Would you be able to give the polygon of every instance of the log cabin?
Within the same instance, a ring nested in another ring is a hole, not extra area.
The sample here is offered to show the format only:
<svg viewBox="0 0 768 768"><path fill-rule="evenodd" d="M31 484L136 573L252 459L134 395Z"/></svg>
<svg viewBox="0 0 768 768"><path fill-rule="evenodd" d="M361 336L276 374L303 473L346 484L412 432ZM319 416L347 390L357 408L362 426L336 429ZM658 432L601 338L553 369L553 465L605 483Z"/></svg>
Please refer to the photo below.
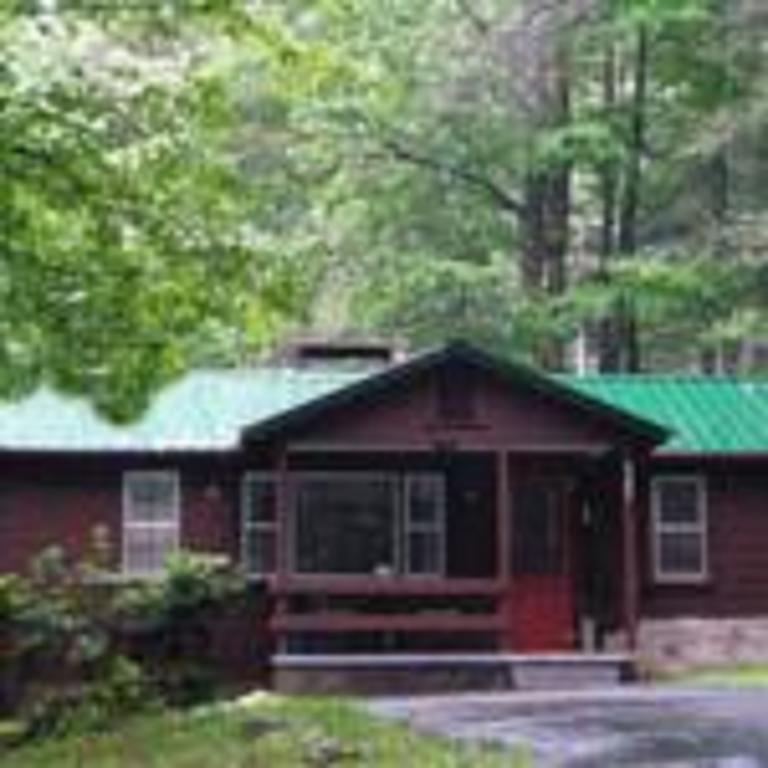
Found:
<svg viewBox="0 0 768 768"><path fill-rule="evenodd" d="M53 544L81 553L96 526L110 531L116 579L153 578L176 549L225 554L240 564L250 582L248 606L222 625L223 651L244 676L266 669L274 686L286 690L381 690L515 685L536 672L578 685L580 670L628 670L640 663L661 668L768 660L768 381L698 376L634 375L548 375L463 342L406 357L374 345L306 345L289 358L249 368L193 371L158 394L142 419L128 426L112 426L83 401L45 389L0 406L0 572L22 571L36 553Z"/></svg>

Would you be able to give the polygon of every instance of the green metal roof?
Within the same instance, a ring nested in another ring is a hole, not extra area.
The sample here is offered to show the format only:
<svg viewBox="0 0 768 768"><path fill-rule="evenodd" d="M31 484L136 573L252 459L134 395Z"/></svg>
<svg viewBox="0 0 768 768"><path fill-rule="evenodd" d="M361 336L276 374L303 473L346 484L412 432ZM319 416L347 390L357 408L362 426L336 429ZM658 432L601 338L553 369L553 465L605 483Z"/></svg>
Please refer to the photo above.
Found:
<svg viewBox="0 0 768 768"><path fill-rule="evenodd" d="M22 400L0 405L0 450L67 452L162 452L228 451L239 447L242 430L248 426L337 390L359 379L361 373L296 370L287 368L257 368L253 369L207 370L191 372L160 392L141 419L129 426L115 426L99 416L88 402L43 389Z"/></svg>
<svg viewBox="0 0 768 768"><path fill-rule="evenodd" d="M274 418L375 374L368 372L305 370L277 368L210 370L192 372L160 392L141 420L129 426L114 426L99 416L88 402L43 389L19 401L0 404L0 450L43 452L197 452L234 450L239 446L243 429ZM726 378L610 375L585 377L559 376L555 380L601 402L670 428L674 434L658 452L723 453L768 453L768 381L751 381Z"/></svg>
<svg viewBox="0 0 768 768"><path fill-rule="evenodd" d="M768 453L768 381L703 376L605 375L584 377L566 376L560 378L583 393L668 427L672 433L671 437L656 453L738 454L755 453Z"/></svg>

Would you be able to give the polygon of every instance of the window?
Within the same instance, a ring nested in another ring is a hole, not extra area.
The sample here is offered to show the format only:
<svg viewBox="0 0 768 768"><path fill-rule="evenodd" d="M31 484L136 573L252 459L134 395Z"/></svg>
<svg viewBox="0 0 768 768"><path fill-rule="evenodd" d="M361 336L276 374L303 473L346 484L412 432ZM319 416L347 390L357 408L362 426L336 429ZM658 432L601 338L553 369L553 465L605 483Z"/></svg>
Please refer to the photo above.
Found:
<svg viewBox="0 0 768 768"><path fill-rule="evenodd" d="M524 480L516 485L512 502L514 514L514 525L511 531L513 556L512 569L517 575L548 575L561 574L565 568L564 511L566 502L564 485L553 478Z"/></svg>
<svg viewBox="0 0 768 768"><path fill-rule="evenodd" d="M652 484L652 506L654 526L654 556L656 581L663 583L683 583L700 582L706 579L708 570L707 555L707 505L705 480L700 477L669 477L657 477Z"/></svg>
<svg viewBox="0 0 768 768"><path fill-rule="evenodd" d="M444 570L445 504L445 492L444 479L441 475L424 473L407 475L404 482L405 516L405 572L411 575L440 575Z"/></svg>
<svg viewBox="0 0 768 768"><path fill-rule="evenodd" d="M250 575L263 575L275 572L277 563L277 499L276 484L273 476L266 474L248 473L243 480L242 507L242 556L246 573Z"/></svg>
<svg viewBox="0 0 768 768"><path fill-rule="evenodd" d="M294 550L294 569L300 573L317 573L358 575L396 572L398 562L397 527L397 482L394 476L359 473L341 474L309 474L298 476L295 489Z"/></svg>
<svg viewBox="0 0 768 768"><path fill-rule="evenodd" d="M180 496L178 474L171 471L139 471L125 473L123 484L123 571L133 575L151 575L162 571L169 555L179 547L179 518Z"/></svg>

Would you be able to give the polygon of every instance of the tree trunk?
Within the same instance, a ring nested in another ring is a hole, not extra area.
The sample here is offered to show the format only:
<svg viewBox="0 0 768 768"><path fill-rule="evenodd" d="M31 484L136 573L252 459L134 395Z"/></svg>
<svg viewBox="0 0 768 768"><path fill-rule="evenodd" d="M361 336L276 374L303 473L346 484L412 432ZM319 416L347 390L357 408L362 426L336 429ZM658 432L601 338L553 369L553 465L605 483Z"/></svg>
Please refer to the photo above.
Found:
<svg viewBox="0 0 768 768"><path fill-rule="evenodd" d="M600 190L601 219L598 270L598 280L604 283L610 280L610 269L615 259L617 247L617 229L619 190L618 169L615 162L608 160L601 171L599 180ZM620 366L618 331L615 314L611 313L599 319L596 330L598 347L598 366L600 371L608 372L618 370ZM606 116L613 114L617 104L617 63L616 48L610 43L605 52L602 83L603 93L603 109Z"/></svg>
<svg viewBox="0 0 768 768"><path fill-rule="evenodd" d="M637 32L634 62L634 79L630 143L618 224L618 248L622 258L633 258L638 247L638 231L643 175L642 167L646 141L647 102L649 69L649 35L645 25L640 25ZM639 372L641 365L636 310L631 296L620 297L617 308L617 327L619 360L617 369L627 372Z"/></svg>
<svg viewBox="0 0 768 768"><path fill-rule="evenodd" d="M570 245L571 183L572 170L568 162L539 167L534 163L529 170L524 189L524 203L520 226L522 237L521 272L525 293L534 297L538 295L559 296L565 291L568 282L567 257ZM534 65L537 74L533 86L537 93L528 101L532 106L531 129L534 136L539 132L559 129L567 126L571 119L570 56L567 45L568 25L558 21L550 29L545 51L536 53ZM539 364L550 369L562 369L565 362L565 346L560 340L552 339L539 350L537 356Z"/></svg>

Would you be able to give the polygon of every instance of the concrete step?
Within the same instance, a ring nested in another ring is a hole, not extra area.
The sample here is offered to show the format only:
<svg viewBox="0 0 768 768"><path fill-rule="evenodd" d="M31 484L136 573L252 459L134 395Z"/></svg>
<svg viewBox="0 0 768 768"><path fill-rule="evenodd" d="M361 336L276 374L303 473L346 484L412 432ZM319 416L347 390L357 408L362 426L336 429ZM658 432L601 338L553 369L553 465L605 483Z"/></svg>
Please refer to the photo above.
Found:
<svg viewBox="0 0 768 768"><path fill-rule="evenodd" d="M555 657L539 656L523 657L510 662L510 680L512 689L549 691L562 690L578 690L592 688L605 688L619 685L632 677L632 665L628 657L614 656L584 655L580 656Z"/></svg>

